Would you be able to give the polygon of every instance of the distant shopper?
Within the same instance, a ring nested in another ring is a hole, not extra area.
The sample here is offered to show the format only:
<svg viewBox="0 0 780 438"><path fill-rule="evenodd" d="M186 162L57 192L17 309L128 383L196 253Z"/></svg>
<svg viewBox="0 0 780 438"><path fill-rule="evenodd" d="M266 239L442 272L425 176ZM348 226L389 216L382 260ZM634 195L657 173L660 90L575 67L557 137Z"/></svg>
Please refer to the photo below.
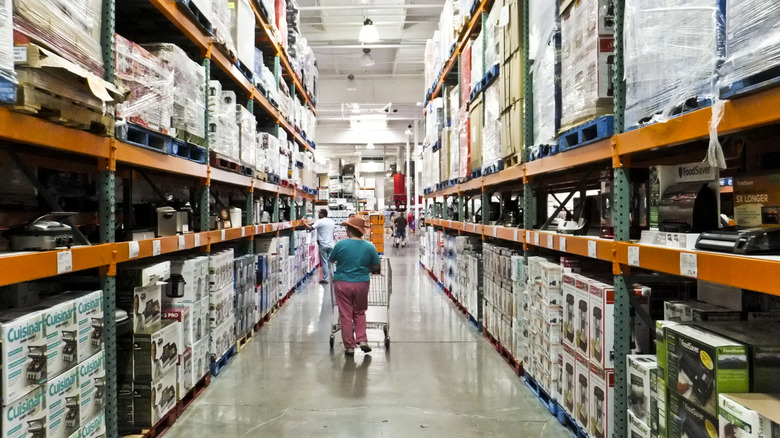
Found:
<svg viewBox="0 0 780 438"><path fill-rule="evenodd" d="M408 223L403 213L398 216L394 221L395 227L396 228L395 233L395 246L397 247L401 245L406 246L406 230Z"/></svg>
<svg viewBox="0 0 780 438"><path fill-rule="evenodd" d="M322 268L322 275L321 284L328 284L329 270L328 261L335 244L334 234L335 228L335 223L329 218L327 209L320 209L318 213L318 218L313 225L304 224L310 230L316 230L317 234L317 242L319 247L321 268Z"/></svg>
<svg viewBox="0 0 780 438"><path fill-rule="evenodd" d="M355 216L342 224L346 229L349 238L338 242L330 254L330 261L337 265L333 275L334 282L333 287L339 311L341 326L342 340L345 347L345 355L350 356L354 355L354 350L358 344L362 351L367 353L372 350L367 341L365 313L368 307L368 297L370 276L370 272L379 272L380 262L378 252L373 244L362 239L367 226L365 219L359 216Z"/></svg>

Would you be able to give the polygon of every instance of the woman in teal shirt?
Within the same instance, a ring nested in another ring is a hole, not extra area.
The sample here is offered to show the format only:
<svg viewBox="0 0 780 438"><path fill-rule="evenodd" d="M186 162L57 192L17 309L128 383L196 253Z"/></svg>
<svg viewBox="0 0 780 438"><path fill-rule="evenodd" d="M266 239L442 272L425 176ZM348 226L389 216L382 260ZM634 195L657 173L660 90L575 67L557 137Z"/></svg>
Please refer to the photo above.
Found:
<svg viewBox="0 0 780 438"><path fill-rule="evenodd" d="M350 239L339 241L334 247L330 255L329 260L337 265L333 275L333 284L335 296L339 310L342 337L346 356L353 356L355 348L358 344L362 351L367 353L372 350L367 341L366 328L366 312L368 305L368 297L370 276L370 272L379 272L380 266L380 261L378 253L374 245L362 238L366 228L365 218L356 216L343 223Z"/></svg>

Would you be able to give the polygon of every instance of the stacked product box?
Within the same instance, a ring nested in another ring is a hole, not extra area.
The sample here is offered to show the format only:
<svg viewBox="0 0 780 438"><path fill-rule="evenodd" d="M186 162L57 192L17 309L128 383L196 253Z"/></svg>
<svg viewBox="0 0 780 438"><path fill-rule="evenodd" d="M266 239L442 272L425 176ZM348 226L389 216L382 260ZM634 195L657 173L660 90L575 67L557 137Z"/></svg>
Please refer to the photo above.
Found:
<svg viewBox="0 0 780 438"><path fill-rule="evenodd" d="M527 267L524 256L516 255L511 257L511 274L514 302L513 306L514 310L514 317L512 322L515 345L514 356L523 363L524 367L531 363L530 355L531 353L531 344L530 323L532 315L529 310L529 306L527 280Z"/></svg>
<svg viewBox="0 0 780 438"><path fill-rule="evenodd" d="M209 82L208 102L209 122L208 130L209 134L209 145L210 149L227 159L238 162L240 158L240 133L237 121L236 104L236 97L234 92L230 91L223 91L221 83L215 80Z"/></svg>
<svg viewBox="0 0 780 438"><path fill-rule="evenodd" d="M234 256L234 251L230 249L210 254L209 259L209 311L210 343L210 352L213 359L220 359L235 343L235 325L234 304L235 294L234 279L235 275Z"/></svg>
<svg viewBox="0 0 780 438"><path fill-rule="evenodd" d="M557 53L556 44L560 39L556 37L558 33L557 16L557 9L555 4L546 0L529 0L530 17L529 56L533 61L531 69L533 94L534 143L534 149L556 143L555 139L557 135L560 106L556 102L560 97L556 90L556 79L555 68Z"/></svg>
<svg viewBox="0 0 780 438"><path fill-rule="evenodd" d="M213 38L215 43L225 48L230 53L235 53L236 50L231 31L232 25L232 18L227 2L211 0L211 12L210 17L213 28Z"/></svg>
<svg viewBox="0 0 780 438"><path fill-rule="evenodd" d="M678 322L714 322L741 321L743 315L741 311L729 309L701 301L684 300L682 301L668 301L664 302L664 320Z"/></svg>
<svg viewBox="0 0 780 438"><path fill-rule="evenodd" d="M235 301L234 305L235 323L235 333L236 337L241 337L245 335L254 328L254 324L258 321L255 317L255 306L256 300L255 295L256 273L256 256L252 255L246 255L235 259L234 263L235 267Z"/></svg>
<svg viewBox="0 0 780 438"><path fill-rule="evenodd" d="M0 79L3 82L16 83L14 71L14 55L12 5L9 3L5 3L0 8Z"/></svg>
<svg viewBox="0 0 780 438"><path fill-rule="evenodd" d="M256 127L257 123L253 114L244 107L240 105L236 105L236 119L239 129L239 142L240 160L243 165L255 170L256 166L257 145L256 134Z"/></svg>
<svg viewBox="0 0 780 438"><path fill-rule="evenodd" d="M239 62L250 76L255 63L255 16L251 4L249 0L240 0L233 2L228 2L228 9L230 9L231 26L231 35L236 47L236 56Z"/></svg>
<svg viewBox="0 0 780 438"><path fill-rule="evenodd" d="M719 437L752 438L772 438L780 436L780 394L753 393L749 394L719 394Z"/></svg>
<svg viewBox="0 0 780 438"><path fill-rule="evenodd" d="M563 310L561 305L562 295L561 291L563 270L560 265L552 263L541 257L529 257L527 275L527 312L530 316L527 327L530 333L529 340L531 348L529 372L549 394L553 397L560 393L560 381L563 357L561 335Z"/></svg>
<svg viewBox="0 0 780 438"><path fill-rule="evenodd" d="M175 78L174 71L161 60L142 47L116 34L115 39L116 65L115 70L117 85L130 91L124 102L117 105L117 117L131 123L159 132L168 133L171 128L171 122L173 114L175 87Z"/></svg>
<svg viewBox="0 0 780 438"><path fill-rule="evenodd" d="M657 376L657 360L655 355L628 355L627 360L628 408L628 420L630 427L635 428L641 431L647 431L647 437L651 432L651 422L652 412L655 406L652 402L653 398L653 390Z"/></svg>
<svg viewBox="0 0 780 438"><path fill-rule="evenodd" d="M500 120L501 114L499 88L499 83L494 83L488 87L484 91L483 105L484 109L482 135L482 166L483 170L487 170L493 166L496 166L501 158L501 129Z"/></svg>
<svg viewBox="0 0 780 438"><path fill-rule="evenodd" d="M455 236L445 236L444 241L443 256L444 258L442 283L444 288L450 292L454 297L459 293L457 285L456 268L457 270L456 245Z"/></svg>
<svg viewBox="0 0 780 438"><path fill-rule="evenodd" d="M514 344L514 332L512 328L512 321L514 317L514 304L512 270L513 256L517 256L517 252L509 248L488 244L483 244L484 270L483 328L509 350Z"/></svg>
<svg viewBox="0 0 780 438"><path fill-rule="evenodd" d="M455 236L457 271L457 276L456 298L466 309L469 314L476 322L481 323L481 313L480 309L484 275L483 274L483 259L481 249L481 241L473 236Z"/></svg>
<svg viewBox="0 0 780 438"><path fill-rule="evenodd" d="M561 22L561 57L562 131L581 124L602 115L613 113L613 92L612 74L614 67L614 15L612 3L608 0L584 0L572 3L562 15Z"/></svg>
<svg viewBox="0 0 780 438"><path fill-rule="evenodd" d="M257 136L257 147L256 166L258 171L273 174L277 174L279 165L279 160L280 140L271 134L264 132L259 132Z"/></svg>

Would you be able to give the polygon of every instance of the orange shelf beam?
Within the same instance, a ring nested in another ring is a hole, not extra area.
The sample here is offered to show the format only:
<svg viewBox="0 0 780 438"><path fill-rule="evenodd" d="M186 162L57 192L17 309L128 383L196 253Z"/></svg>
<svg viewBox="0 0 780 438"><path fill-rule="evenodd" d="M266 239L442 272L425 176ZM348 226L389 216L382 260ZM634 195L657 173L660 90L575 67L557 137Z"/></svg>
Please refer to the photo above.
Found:
<svg viewBox="0 0 780 438"><path fill-rule="evenodd" d="M14 112L6 108L0 108L0 139L10 142L15 142L56 149L93 157L108 159L110 152L110 145L111 139L50 122L33 116Z"/></svg>
<svg viewBox="0 0 780 438"><path fill-rule="evenodd" d="M207 166L177 157L117 141L116 144L116 160L119 162L152 169L178 174L191 176L194 178L206 178L207 172Z"/></svg>

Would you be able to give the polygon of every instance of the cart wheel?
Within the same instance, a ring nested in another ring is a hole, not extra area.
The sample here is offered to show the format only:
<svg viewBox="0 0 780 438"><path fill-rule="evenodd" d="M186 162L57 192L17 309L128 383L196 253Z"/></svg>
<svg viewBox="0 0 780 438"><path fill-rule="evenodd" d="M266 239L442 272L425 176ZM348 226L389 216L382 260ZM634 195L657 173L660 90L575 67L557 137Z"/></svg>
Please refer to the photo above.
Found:
<svg viewBox="0 0 780 438"><path fill-rule="evenodd" d="M332 336L331 334L329 341L329 345L331 350L333 350L334 346L335 339L333 334Z"/></svg>
<svg viewBox="0 0 780 438"><path fill-rule="evenodd" d="M386 350L389 350L390 346L390 339L388 335L386 338L385 336L385 346Z"/></svg>

